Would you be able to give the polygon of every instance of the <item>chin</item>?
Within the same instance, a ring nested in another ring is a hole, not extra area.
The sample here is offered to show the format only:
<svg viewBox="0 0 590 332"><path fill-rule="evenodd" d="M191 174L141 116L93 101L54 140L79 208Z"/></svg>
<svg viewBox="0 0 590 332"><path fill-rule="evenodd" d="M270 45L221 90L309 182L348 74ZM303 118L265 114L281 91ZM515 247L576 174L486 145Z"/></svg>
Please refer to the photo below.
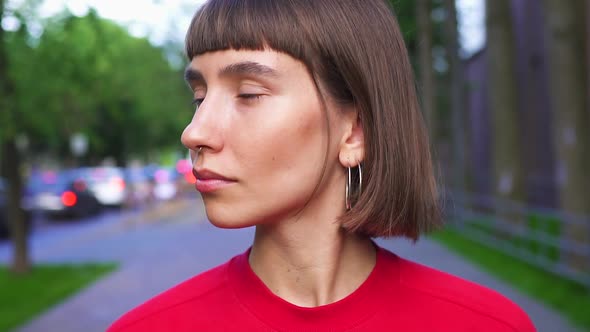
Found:
<svg viewBox="0 0 590 332"><path fill-rule="evenodd" d="M208 219L211 224L216 227L224 229L239 229L249 227L253 225L243 223L238 221L227 220L227 219L212 218L208 216Z"/></svg>
<svg viewBox="0 0 590 332"><path fill-rule="evenodd" d="M277 219L277 215L269 213L267 206L262 206L258 204L252 204L252 202L244 201L240 204L222 204L218 201L205 201L205 209L207 217L211 224L219 228L230 229L237 229L250 227L268 223L269 221Z"/></svg>
<svg viewBox="0 0 590 332"><path fill-rule="evenodd" d="M211 224L219 228L230 229L236 229L249 227L254 225L257 223L248 222L239 211L239 209L233 208L229 208L213 207L206 204L206 214L208 219Z"/></svg>

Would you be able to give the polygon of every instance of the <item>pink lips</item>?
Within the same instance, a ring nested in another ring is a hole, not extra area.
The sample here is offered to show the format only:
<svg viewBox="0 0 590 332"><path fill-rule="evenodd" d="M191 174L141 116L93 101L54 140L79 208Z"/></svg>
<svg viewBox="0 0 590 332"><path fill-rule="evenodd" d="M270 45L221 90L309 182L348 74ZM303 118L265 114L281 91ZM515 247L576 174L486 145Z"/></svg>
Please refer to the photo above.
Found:
<svg viewBox="0 0 590 332"><path fill-rule="evenodd" d="M197 170L193 169L193 174L195 175L196 181L195 186L198 191L202 193L207 193L212 192L237 182L235 180L229 179L212 171L205 169L201 169Z"/></svg>

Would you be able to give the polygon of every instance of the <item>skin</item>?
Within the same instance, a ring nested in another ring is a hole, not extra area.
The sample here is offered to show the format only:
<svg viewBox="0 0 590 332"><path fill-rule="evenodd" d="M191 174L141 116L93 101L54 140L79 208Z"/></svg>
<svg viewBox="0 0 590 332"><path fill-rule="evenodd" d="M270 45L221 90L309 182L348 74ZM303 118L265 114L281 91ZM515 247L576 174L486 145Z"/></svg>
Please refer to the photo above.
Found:
<svg viewBox="0 0 590 332"><path fill-rule="evenodd" d="M363 157L364 138L355 107L337 105L324 93L325 109L305 64L286 54L267 49L263 51L229 50L206 53L193 58L185 74L198 107L191 121L182 134L182 143L190 150L196 171L205 168L232 180L230 185L202 195L209 220L218 227L237 228L257 226L249 261L253 270L274 294L297 306L312 307L328 304L346 297L362 284L375 266L375 249L369 238L346 233L335 221L345 210L344 194L347 166L356 166Z"/></svg>

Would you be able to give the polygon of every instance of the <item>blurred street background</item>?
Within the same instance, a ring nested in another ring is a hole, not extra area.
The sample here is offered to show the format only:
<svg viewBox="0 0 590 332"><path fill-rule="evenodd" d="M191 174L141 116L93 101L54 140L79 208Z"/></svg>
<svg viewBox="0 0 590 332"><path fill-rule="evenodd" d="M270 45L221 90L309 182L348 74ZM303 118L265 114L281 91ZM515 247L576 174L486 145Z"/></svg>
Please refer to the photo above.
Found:
<svg viewBox="0 0 590 332"><path fill-rule="evenodd" d="M222 231L209 226L194 184L188 152L180 143L180 134L193 115L192 97L181 76L187 61L183 54L184 33L194 12L203 1L173 0L0 0L0 331L100 331L126 311L175 284L223 262L248 247L253 230ZM396 12L415 68L417 85L437 167L447 228L412 245L400 239L384 240L380 244L405 257L492 287L517 302L530 314L539 331L590 331L590 30L590 1L584 0L389 0Z"/></svg>

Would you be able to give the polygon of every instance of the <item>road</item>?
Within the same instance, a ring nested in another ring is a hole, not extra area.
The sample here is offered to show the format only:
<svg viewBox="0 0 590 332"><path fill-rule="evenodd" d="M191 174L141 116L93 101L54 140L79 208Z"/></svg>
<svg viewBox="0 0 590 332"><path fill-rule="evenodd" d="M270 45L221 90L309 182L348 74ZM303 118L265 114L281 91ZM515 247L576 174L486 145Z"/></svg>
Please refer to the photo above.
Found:
<svg viewBox="0 0 590 332"><path fill-rule="evenodd" d="M75 242L84 241L87 237L102 233L106 230L115 227L123 221L129 219L140 216L145 210L130 211L126 210L108 209L98 215L90 217L78 219L49 219L39 215L34 216L32 231L29 237L29 248L33 262L46 262L50 261L54 258L60 261L60 253L72 246L76 247ZM9 261L12 256L12 247L9 239L0 239L0 263L5 264Z"/></svg>

